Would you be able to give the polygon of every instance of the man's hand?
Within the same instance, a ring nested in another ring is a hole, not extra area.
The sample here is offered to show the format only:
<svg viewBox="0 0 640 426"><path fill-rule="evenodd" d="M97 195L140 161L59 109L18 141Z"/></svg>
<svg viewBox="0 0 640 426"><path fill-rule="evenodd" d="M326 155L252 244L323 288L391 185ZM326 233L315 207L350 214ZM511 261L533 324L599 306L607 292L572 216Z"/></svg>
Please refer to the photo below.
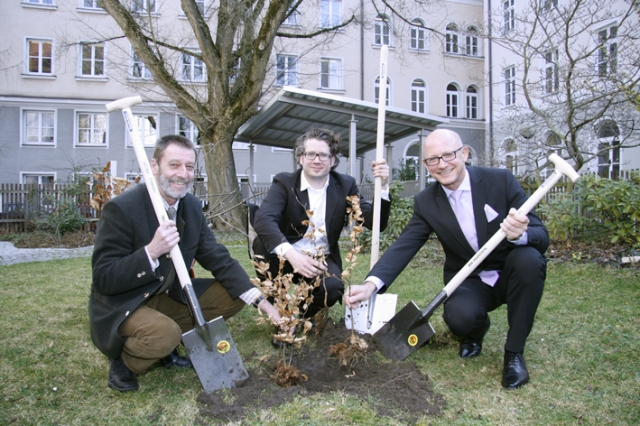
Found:
<svg viewBox="0 0 640 426"><path fill-rule="evenodd" d="M278 325L281 320L279 313L276 307L271 304L267 299L263 299L258 305L258 309L266 315L274 325Z"/></svg>
<svg viewBox="0 0 640 426"><path fill-rule="evenodd" d="M292 248L284 254L285 259L291 264L295 272L299 273L306 278L314 278L327 270L327 267L321 262L312 258L312 257L303 254Z"/></svg>
<svg viewBox="0 0 640 426"><path fill-rule="evenodd" d="M343 297L343 301L346 306L352 309L358 308L361 301L367 300L377 290L377 286L373 282L369 281L365 281L365 283L361 285L353 285L348 287L345 291Z"/></svg>
<svg viewBox="0 0 640 426"><path fill-rule="evenodd" d="M170 220L167 220L160 225L156 231L152 240L146 247L150 257L154 261L164 254L170 252L173 247L181 240L175 222Z"/></svg>
<svg viewBox="0 0 640 426"><path fill-rule="evenodd" d="M529 221L528 217L526 215L518 214L515 208L511 208L508 215L501 224L501 229L505 232L507 239L512 241L517 239L527 230Z"/></svg>
<svg viewBox="0 0 640 426"><path fill-rule="evenodd" d="M381 161L372 161L372 170L374 178L379 176L381 179L381 185L384 186L388 184L389 174L389 167L384 159L379 160Z"/></svg>

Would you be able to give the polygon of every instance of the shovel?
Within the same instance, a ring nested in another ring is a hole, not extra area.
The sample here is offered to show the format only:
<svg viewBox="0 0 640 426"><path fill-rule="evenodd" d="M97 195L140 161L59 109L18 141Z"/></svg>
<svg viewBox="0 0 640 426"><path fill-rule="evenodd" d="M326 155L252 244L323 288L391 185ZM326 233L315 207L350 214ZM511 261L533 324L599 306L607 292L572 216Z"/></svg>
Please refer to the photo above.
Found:
<svg viewBox="0 0 640 426"><path fill-rule="evenodd" d="M210 392L224 388L231 388L243 383L249 376L222 316L205 323L204 318L179 246L175 245L170 252L170 255L190 310L195 326L194 330L184 333L182 339L191 361L205 391ZM159 223L168 220L157 184L152 172L148 159L138 132L137 125L131 111L131 107L142 102L141 96L135 96L120 99L105 105L108 112L121 108L134 149L141 170Z"/></svg>
<svg viewBox="0 0 640 426"><path fill-rule="evenodd" d="M403 308L384 326L373 335L373 339L381 353L386 357L395 361L400 361L405 359L431 338L436 333L429 321L433 313L498 245L507 236L500 228L476 253L433 300L422 310L412 301ZM574 183L579 177L578 173L564 160L555 154L551 154L549 160L555 164L555 170L518 210L519 214L526 215L558 181L564 175L568 176Z"/></svg>

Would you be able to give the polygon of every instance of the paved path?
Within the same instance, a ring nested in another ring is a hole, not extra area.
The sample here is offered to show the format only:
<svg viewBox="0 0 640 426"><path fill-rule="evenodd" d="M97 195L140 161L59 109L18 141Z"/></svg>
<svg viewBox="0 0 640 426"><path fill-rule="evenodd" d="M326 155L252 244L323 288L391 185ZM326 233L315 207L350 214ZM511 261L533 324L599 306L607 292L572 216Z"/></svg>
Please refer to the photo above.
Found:
<svg viewBox="0 0 640 426"><path fill-rule="evenodd" d="M45 261L57 259L62 259L76 257L90 257L93 251L93 246L77 248L39 248L35 249L21 248L16 248L13 243L0 241L0 266L26 262Z"/></svg>

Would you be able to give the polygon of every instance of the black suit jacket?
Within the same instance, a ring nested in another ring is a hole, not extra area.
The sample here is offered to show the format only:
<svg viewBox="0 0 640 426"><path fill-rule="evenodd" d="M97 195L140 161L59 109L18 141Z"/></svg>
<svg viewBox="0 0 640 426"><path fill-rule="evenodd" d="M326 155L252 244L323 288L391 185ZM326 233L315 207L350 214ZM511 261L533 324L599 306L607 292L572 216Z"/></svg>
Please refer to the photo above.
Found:
<svg viewBox="0 0 640 426"><path fill-rule="evenodd" d="M254 241L254 253L269 259L269 253L276 247L284 242L295 243L303 237L307 230L307 225L302 225L308 218L306 212L309 207L308 191L300 191L302 168L293 173L281 173L275 176L268 193L255 215L254 227L258 236ZM327 189L325 221L331 259L342 268L342 264L339 247L339 241L340 235L348 219L346 211L348 206L347 196L360 195L354 177L332 171ZM360 205L364 220L364 226L370 229L373 221L373 205L361 198ZM380 232L386 228L390 209L390 201L382 200L380 220Z"/></svg>
<svg viewBox="0 0 640 426"><path fill-rule="evenodd" d="M412 217L399 237L384 254L368 275L379 277L385 284L379 293L383 293L401 272L426 241L432 232L436 233L446 255L443 274L445 284L476 254L465 237L458 223L442 186L437 183L426 188L414 197L414 209ZM477 167L466 167L469 173L474 213L479 247L481 247L500 229L500 225L512 207L518 209L526 201L527 196L511 172L507 170ZM528 226L528 245L534 247L543 255L549 244L548 232L536 214L532 210L528 215L530 222ZM492 252L472 275L484 270L502 270L507 253L517 246L504 239ZM489 206L499 215L489 222L484 206Z"/></svg>
<svg viewBox="0 0 640 426"><path fill-rule="evenodd" d="M125 339L119 336L118 329L124 320L159 290L173 266L169 257L165 255L159 259L160 265L153 273L144 247L151 241L159 225L145 185L141 184L112 199L105 205L101 215L92 258L93 279L89 301L89 312L91 337L98 349L110 358L116 358L120 355ZM218 244L202 213L201 202L190 193L180 200L176 221L180 236L179 244L185 263L189 267L194 259L220 282L234 299L253 287L245 271L222 244ZM176 276L169 288L169 295L175 300L186 303L179 281ZM193 285L197 296L201 295L213 280L194 280Z"/></svg>

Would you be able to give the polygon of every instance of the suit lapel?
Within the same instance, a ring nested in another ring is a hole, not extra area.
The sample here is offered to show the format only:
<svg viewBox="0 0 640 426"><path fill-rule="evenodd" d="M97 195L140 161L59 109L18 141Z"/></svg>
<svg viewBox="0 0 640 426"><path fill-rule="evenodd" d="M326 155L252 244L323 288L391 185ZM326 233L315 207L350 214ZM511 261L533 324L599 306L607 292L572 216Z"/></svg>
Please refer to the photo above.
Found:
<svg viewBox="0 0 640 426"><path fill-rule="evenodd" d="M447 229L451 234L451 235L464 250L474 254L473 250L468 242L458 222L445 192L438 183L439 187L436 192L436 203L439 211L440 217L442 217Z"/></svg>
<svg viewBox="0 0 640 426"><path fill-rule="evenodd" d="M296 202L299 202L303 206L305 210L309 210L309 198L307 189L303 191L299 188L301 188L301 179L302 169L299 169L295 182L295 184L292 190L296 199ZM306 213L305 212L303 221L307 219Z"/></svg>
<svg viewBox="0 0 640 426"><path fill-rule="evenodd" d="M339 185L337 179L329 177L329 184L327 188L326 198L325 217L325 228L328 236L330 226L333 222L332 219L334 214L336 210L338 199L341 197ZM340 222L340 226L343 224Z"/></svg>
<svg viewBox="0 0 640 426"><path fill-rule="evenodd" d="M487 242L487 223L486 214L484 210L484 207L487 201L487 191L481 175L474 169L468 169L470 178L475 223L479 249Z"/></svg>

